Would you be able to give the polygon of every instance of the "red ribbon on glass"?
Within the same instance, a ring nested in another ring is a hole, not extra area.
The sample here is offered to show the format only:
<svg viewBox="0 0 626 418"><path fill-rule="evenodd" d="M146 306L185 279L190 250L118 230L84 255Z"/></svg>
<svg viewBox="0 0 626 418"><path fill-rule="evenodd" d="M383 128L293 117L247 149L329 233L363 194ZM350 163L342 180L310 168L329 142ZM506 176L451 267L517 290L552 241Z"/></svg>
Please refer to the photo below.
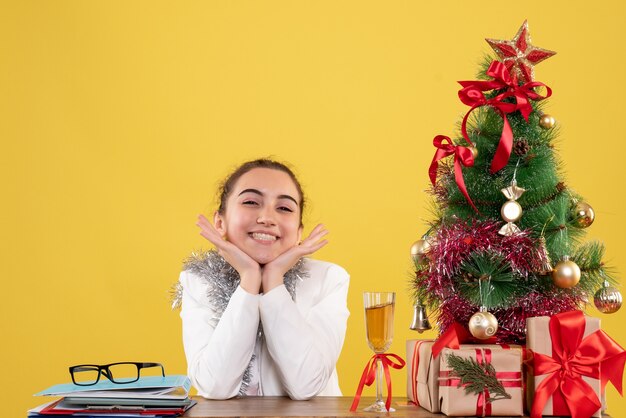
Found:
<svg viewBox="0 0 626 418"><path fill-rule="evenodd" d="M437 149L430 166L429 170L429 174L432 184L435 186L438 166L438 161L450 155L454 155L454 167L456 184L462 193L475 211L478 212L478 210L473 203L467 191L464 180L461 166L471 167L474 163L474 158L471 150L467 147L454 145L449 137L442 135L437 135L433 140L433 144Z"/></svg>
<svg viewBox="0 0 626 418"><path fill-rule="evenodd" d="M521 372L496 372L496 378L499 380L503 387L522 387L521 377L522 378ZM490 395L488 389L485 387L482 392L477 397L476 416L490 416L492 412L491 402L488 401ZM462 386L461 379L452 377L450 371L442 371L440 374L439 386ZM484 349L484 358L483 355L483 349L475 349L476 353L476 361L480 364L491 364L491 349Z"/></svg>
<svg viewBox="0 0 626 418"><path fill-rule="evenodd" d="M552 356L534 352L534 376L548 375L536 388L531 413L532 418L541 417L546 403L552 396L553 404L553 414L558 415L570 415L574 418L586 418L591 416L601 407L601 403L593 389L581 377L586 376L601 380L601 391L610 380L621 395L622 393L622 378L626 356L626 351L602 330L597 330L583 339L586 319L581 311L572 311L559 314L551 317L549 326L552 343Z"/></svg>
<svg viewBox="0 0 626 418"><path fill-rule="evenodd" d="M458 93L460 100L471 108L464 117L461 130L464 138L470 143L472 143L467 132L467 119L474 109L484 106L490 106L503 117L503 127L500 140L491 166L491 172L494 173L506 166L510 157L513 143L513 133L506 114L519 110L527 123L532 107L529 100L542 100L551 96L552 92L548 86L540 82L532 81L519 86L516 75L511 75L505 65L498 61L493 61L486 74L494 80L458 81L464 87ZM505 89L505 91L490 99L485 98L484 91L502 90ZM542 96L535 91L535 87L546 87L546 95ZM510 98L514 98L514 102L503 101Z"/></svg>
<svg viewBox="0 0 626 418"><path fill-rule="evenodd" d="M361 397L364 386L371 386L376 379L376 374L377 362L380 361L383 367L387 388L387 399L385 405L387 410L390 410L392 395L392 388L389 367L397 369L401 369L405 366L405 362L399 355L388 353L374 354L368 362L364 370L357 389L350 411L354 412L357 408Z"/></svg>

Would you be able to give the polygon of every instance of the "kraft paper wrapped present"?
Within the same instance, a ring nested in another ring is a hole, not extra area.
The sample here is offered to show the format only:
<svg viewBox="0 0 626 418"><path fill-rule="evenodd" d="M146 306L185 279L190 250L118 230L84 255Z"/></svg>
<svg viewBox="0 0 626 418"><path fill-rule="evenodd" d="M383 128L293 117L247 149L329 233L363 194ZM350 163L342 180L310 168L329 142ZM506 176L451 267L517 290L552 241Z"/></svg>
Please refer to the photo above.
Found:
<svg viewBox="0 0 626 418"><path fill-rule="evenodd" d="M439 412L437 379L439 372L439 357L435 360L432 355L432 347L435 341L433 340L406 340L408 373L407 390L407 398L412 402L431 412L435 413Z"/></svg>
<svg viewBox="0 0 626 418"><path fill-rule="evenodd" d="M407 340L406 344L407 374L407 397L409 401L431 412L436 413L440 412L439 395L439 387L438 382L441 356L434 357L432 351L436 340ZM522 346L516 345L464 344L460 344L459 348L475 348L480 347L495 350L509 349L519 351L521 356Z"/></svg>
<svg viewBox="0 0 626 418"><path fill-rule="evenodd" d="M459 349L446 348L442 350L439 377L439 402L441 406L441 412L449 416L522 416L524 412L522 368L523 352L519 349L507 350L495 345L491 346L476 346L464 345ZM485 388L479 395L472 393L466 393L464 386L460 384L461 380L452 373L452 369L449 365L449 359L450 353L465 359L472 359L481 364L487 363L492 365L496 372L496 377L510 398L502 398L491 401L488 401L496 395Z"/></svg>
<svg viewBox="0 0 626 418"><path fill-rule="evenodd" d="M562 333L557 332L556 327L552 336L550 326L551 317L543 317L527 318L527 348L533 352L534 362L537 358L537 354L542 354L549 357L553 357L553 338L572 337L574 333L564 328ZM541 415L553 416L566 415L572 415L560 389L558 389L550 395L541 411ZM544 380L548 378L550 374L537 375L533 372L528 374L528 380L527 401L529 410L532 411L534 401L536 396L536 392ZM580 375L581 380L586 384L586 390L594 394L586 394L591 398L596 397L600 405L602 400L600 375L599 369L595 377ZM600 329L600 319L586 316L579 314L583 321L581 326L585 328L582 337L582 342L588 336ZM587 407L594 402L584 398L578 406L572 405L576 409ZM595 412L591 411L587 416L600 417L602 406L598 405ZM569 313L556 315L556 317L566 317Z"/></svg>

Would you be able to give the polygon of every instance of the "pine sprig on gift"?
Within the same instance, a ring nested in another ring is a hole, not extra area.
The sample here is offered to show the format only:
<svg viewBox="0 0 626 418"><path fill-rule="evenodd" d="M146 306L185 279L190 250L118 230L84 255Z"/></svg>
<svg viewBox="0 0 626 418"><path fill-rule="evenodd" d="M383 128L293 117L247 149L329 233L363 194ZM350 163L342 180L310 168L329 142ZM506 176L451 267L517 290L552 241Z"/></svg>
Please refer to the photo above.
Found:
<svg viewBox="0 0 626 418"><path fill-rule="evenodd" d="M447 358L447 362L451 369L451 375L460 379L459 387L463 386L466 394L480 395L486 387L490 395L486 402L492 402L503 399L511 399L511 395L506 392L503 386L496 377L496 372L494 367L490 363L486 364L478 363L475 359L471 358L466 359L451 353Z"/></svg>

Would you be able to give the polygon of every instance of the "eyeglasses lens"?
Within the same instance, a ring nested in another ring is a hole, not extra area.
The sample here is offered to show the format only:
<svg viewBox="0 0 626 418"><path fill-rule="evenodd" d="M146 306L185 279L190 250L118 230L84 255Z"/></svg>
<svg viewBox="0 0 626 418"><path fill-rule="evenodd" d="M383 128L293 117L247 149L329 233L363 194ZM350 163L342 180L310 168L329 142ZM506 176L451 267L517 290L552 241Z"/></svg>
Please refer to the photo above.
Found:
<svg viewBox="0 0 626 418"><path fill-rule="evenodd" d="M124 383L136 381L139 377L139 370L136 364L130 363L119 363L117 364L111 365L108 367L110 380L116 383Z"/></svg>
<svg viewBox="0 0 626 418"><path fill-rule="evenodd" d="M99 373L99 369L96 367L83 366L79 367L73 369L73 378L76 384L81 385L87 385L94 384L98 379Z"/></svg>

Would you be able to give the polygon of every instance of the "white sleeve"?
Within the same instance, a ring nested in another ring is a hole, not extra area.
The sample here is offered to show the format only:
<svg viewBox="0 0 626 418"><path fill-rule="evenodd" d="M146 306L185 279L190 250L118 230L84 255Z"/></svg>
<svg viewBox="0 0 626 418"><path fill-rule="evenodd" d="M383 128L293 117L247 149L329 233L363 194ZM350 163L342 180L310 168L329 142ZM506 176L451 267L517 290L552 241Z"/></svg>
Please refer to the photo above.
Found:
<svg viewBox="0 0 626 418"><path fill-rule="evenodd" d="M250 361L254 350L259 321L259 295L252 295L239 286L232 296L217 325L214 327L216 314L209 302L206 292L209 284L198 276L188 271L182 271L179 281L183 287L182 308L180 315L182 319L183 341L188 368L188 375L201 396L213 399L226 399L238 395L242 381L242 377Z"/></svg>
<svg viewBox="0 0 626 418"><path fill-rule="evenodd" d="M260 305L260 314L268 350L279 370L284 389L291 398L298 400L312 398L321 392L327 385L330 378L334 371L344 341L348 316L347 299L349 276L347 272L339 266L331 265L325 272L325 277L310 277L305 280L324 280L321 299L313 305L305 317L301 314L284 285L280 285L261 297Z"/></svg>

